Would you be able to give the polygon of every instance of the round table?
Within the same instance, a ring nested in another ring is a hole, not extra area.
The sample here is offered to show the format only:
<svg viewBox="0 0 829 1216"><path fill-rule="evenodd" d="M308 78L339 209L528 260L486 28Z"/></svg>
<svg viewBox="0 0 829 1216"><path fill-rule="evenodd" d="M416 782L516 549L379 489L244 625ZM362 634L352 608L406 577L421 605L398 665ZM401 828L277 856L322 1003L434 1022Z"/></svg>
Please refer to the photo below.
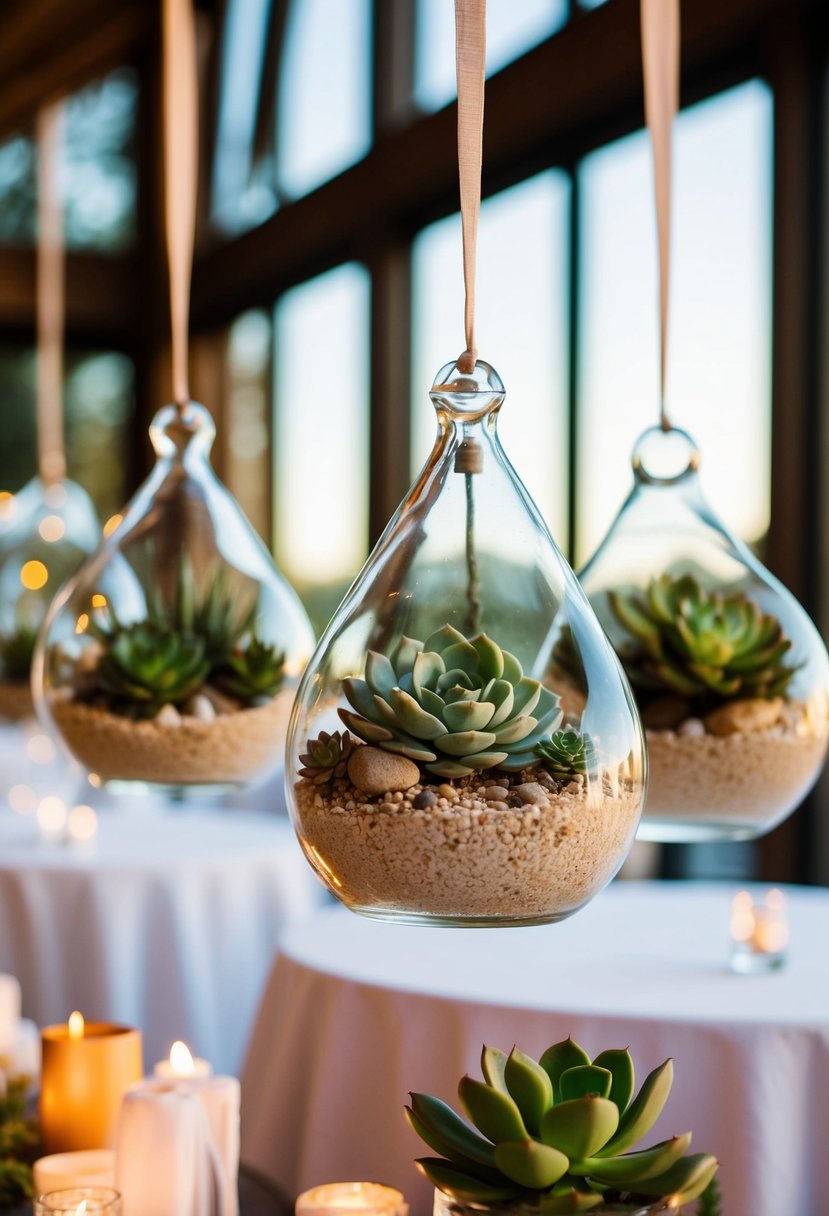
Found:
<svg viewBox="0 0 829 1216"><path fill-rule="evenodd" d="M518 1046L536 1057L550 1044L571 1035L593 1055L608 1047L631 1047L639 1079L668 1056L675 1057L675 1089L648 1142L692 1129L695 1149L714 1152L720 1160L725 1212L732 1216L829 1216L829 1179L821 1157L829 1117L829 891L787 888L792 942L786 968L752 977L730 971L728 927L733 887L674 883L616 883L579 915L561 924L535 928L484 930L421 928L363 920L339 908L323 911L287 931L264 995L242 1075L242 1156L290 1195L324 1181L377 1180L402 1189L417 1216L430 1212L430 1190L412 1167L414 1157L431 1154L406 1125L402 1110L409 1090L432 1093L457 1106L456 1083L465 1071L478 1077L481 1045Z"/></svg>
<svg viewBox="0 0 829 1216"><path fill-rule="evenodd" d="M263 813L214 809L136 798L100 815L98 835L86 844L53 844L39 839L33 819L0 807L0 971L16 974L22 985L25 1014L39 1023L63 1022L74 1007L90 1019L114 1020L141 1028L146 1070L168 1053L171 1042L180 1037L219 1072L238 1072L257 1003L285 925L311 912L328 898L306 863L287 820Z"/></svg>

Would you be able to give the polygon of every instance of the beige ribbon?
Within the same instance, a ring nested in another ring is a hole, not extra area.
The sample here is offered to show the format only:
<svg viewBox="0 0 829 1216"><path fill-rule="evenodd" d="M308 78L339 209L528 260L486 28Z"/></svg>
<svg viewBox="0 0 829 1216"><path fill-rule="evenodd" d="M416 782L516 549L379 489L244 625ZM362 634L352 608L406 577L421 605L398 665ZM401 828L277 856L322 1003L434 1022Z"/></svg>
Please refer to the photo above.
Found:
<svg viewBox="0 0 829 1216"><path fill-rule="evenodd" d="M653 152L655 196L659 253L660 297L660 417L662 429L670 429L665 403L668 316L671 207L671 141L673 120L678 108L680 47L679 0L641 0L641 27L646 124L649 128Z"/></svg>
<svg viewBox="0 0 829 1216"><path fill-rule="evenodd" d="M66 472L63 438L63 385L64 276L63 215L61 191L61 168L63 132L63 108L60 102L40 110L37 121L37 135L39 162L38 188L37 303L37 343L36 410L39 476L47 486L60 480Z"/></svg>
<svg viewBox="0 0 829 1216"><path fill-rule="evenodd" d="M466 349L457 362L460 372L467 374L473 372L477 356L474 331L476 257L478 223L480 210L486 37L486 0L455 0L456 42L456 62L458 97L458 153L463 249L463 265L465 292L465 308L464 317Z"/></svg>
<svg viewBox="0 0 829 1216"><path fill-rule="evenodd" d="M195 33L192 0L163 0L163 60L165 213L170 292L173 398L181 410L189 400L188 349L189 302L196 210L198 136L198 112Z"/></svg>

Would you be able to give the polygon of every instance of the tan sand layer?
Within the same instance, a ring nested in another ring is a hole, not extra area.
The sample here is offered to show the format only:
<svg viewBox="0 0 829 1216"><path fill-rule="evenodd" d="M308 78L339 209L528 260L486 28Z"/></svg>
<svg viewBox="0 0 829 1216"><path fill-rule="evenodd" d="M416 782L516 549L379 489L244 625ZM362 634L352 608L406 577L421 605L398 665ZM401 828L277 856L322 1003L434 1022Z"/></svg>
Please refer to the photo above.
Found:
<svg viewBox="0 0 829 1216"><path fill-rule="evenodd" d="M15 722L34 716L35 711L29 681L0 681L0 719Z"/></svg>
<svg viewBox="0 0 829 1216"><path fill-rule="evenodd" d="M802 800L816 779L826 755L827 737L778 728L719 737L709 734L689 738L671 731L647 730L650 770L649 791L643 821L685 821L691 824L732 824L735 829L768 828L783 819Z"/></svg>
<svg viewBox="0 0 829 1216"><path fill-rule="evenodd" d="M485 783L479 775L457 782L449 798L446 785L417 784L406 792L369 798L345 781L337 782L331 792L302 779L295 787L302 842L309 859L329 886L347 904L362 911L403 915L416 911L425 918L457 917L475 921L523 920L528 922L556 920L577 910L610 880L630 848L639 817L640 795L631 789L614 789L608 782L551 789L541 804L493 807L485 800L486 785L507 787L536 779L531 771L509 777L502 773ZM416 810L413 802L424 789L437 795L434 806Z"/></svg>
<svg viewBox="0 0 829 1216"><path fill-rule="evenodd" d="M177 725L160 724L152 720L135 721L83 702L54 700L51 707L55 722L71 752L89 769L105 780L137 781L169 785L244 783L274 764L282 751L292 699L290 691L277 696L270 704L220 715L207 723L185 715Z"/></svg>

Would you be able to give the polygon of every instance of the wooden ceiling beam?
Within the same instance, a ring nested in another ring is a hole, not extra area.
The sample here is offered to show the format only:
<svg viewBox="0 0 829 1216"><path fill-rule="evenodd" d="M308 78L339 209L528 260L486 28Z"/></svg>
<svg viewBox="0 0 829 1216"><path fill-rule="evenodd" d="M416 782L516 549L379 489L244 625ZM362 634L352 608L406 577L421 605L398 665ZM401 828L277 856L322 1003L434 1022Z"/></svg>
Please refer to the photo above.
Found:
<svg viewBox="0 0 829 1216"><path fill-rule="evenodd" d="M136 280L136 260L131 257L114 258L91 253L72 252L67 255L66 289L66 330L69 337L88 338L117 347L130 347L138 318L138 300L133 286ZM0 330L34 337L35 317L35 255L33 250L0 245Z"/></svg>

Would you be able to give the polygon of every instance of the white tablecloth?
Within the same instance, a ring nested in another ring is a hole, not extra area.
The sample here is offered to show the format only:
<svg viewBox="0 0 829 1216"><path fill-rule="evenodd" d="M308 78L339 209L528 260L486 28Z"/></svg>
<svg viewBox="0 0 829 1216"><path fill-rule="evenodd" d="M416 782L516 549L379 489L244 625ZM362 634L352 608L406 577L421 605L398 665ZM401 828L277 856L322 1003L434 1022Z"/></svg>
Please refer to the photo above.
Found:
<svg viewBox="0 0 829 1216"><path fill-rule="evenodd" d="M282 932L291 919L308 914L326 899L323 888L307 866L286 819L254 812L212 810L126 799L122 808L100 814L98 837L86 846L39 843L33 821L0 806L0 970L17 975L23 987L24 1013L41 1024L63 1021L74 1007L90 1018L112 1019L142 1028L146 1068L166 1054L173 1039L182 1038L219 1071L238 1072L252 1020Z"/></svg>
<svg viewBox="0 0 829 1216"><path fill-rule="evenodd" d="M402 1111L409 1089L435 1094L456 1106L456 1082L466 1070L477 1076L483 1042L509 1049L515 1043L532 1055L570 1034L592 1054L609 1047L631 1047L640 1079L669 1055L675 1058L675 1089L649 1141L692 1129L695 1147L718 1155L727 1216L829 1216L829 1174L824 1163L829 1125L829 892L789 889L792 940L787 968L761 976L737 976L728 969L728 918L733 888L676 884L616 884L579 915L559 925L528 929L470 930L423 929L363 920L340 909L326 910L286 933L261 1006L243 1073L243 1160L266 1174L289 1195L324 1181L379 1180L403 1189L418 1216L430 1211L430 1190L411 1165L414 1157L430 1153L407 1127Z"/></svg>

